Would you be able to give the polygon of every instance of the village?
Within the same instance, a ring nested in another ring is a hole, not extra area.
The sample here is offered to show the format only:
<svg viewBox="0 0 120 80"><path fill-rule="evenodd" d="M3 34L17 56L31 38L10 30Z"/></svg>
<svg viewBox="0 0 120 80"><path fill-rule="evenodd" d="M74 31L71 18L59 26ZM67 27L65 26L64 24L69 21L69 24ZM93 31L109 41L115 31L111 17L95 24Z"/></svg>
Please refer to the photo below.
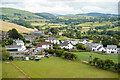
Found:
<svg viewBox="0 0 120 80"><path fill-rule="evenodd" d="M58 40L57 38L51 37L49 36L53 33L49 32L47 36L44 32L45 31L38 31L35 27L34 31L35 30L34 32L30 32L27 36L24 36L25 40L31 41L30 42L25 44L23 41L24 40L16 39L12 41L14 41L12 45L6 46L5 45L6 50L10 52L10 56L17 57L21 57L25 59L25 60L29 60L30 58L34 56L36 60L37 59L40 59L42 57L47 57L45 56L49 55L46 51L45 53L45 49L53 49L53 46L56 45L58 45L56 46L60 48L58 49L66 49L70 51L73 50L77 50L76 46L77 44L81 44L85 46L88 50L89 48L89 52L97 52L103 54L107 54L112 55L119 54L120 48L117 48L117 45L107 45L107 47L105 47L101 44L97 43L93 43L89 41L91 40L87 39L80 39L79 41L75 39L70 39ZM33 41L35 41L35 39L37 36L41 36L41 35L47 38L45 40L44 42L40 41L39 42L34 42L34 44L33 46ZM3 34L2 33L1 38L4 39L8 38L7 34ZM60 34L59 32L58 35L62 35L62 33ZM33 36L34 37L29 37L29 36Z"/></svg>

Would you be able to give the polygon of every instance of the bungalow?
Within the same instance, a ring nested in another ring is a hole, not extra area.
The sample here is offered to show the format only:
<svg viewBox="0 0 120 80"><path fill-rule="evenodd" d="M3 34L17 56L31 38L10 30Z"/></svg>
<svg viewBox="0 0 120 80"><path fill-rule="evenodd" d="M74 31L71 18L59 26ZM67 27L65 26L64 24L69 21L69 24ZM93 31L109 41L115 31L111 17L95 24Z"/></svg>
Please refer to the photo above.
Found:
<svg viewBox="0 0 120 80"><path fill-rule="evenodd" d="M74 45L78 44L78 41L74 39L67 39L60 41L63 43L67 41L68 42L70 42Z"/></svg>
<svg viewBox="0 0 120 80"><path fill-rule="evenodd" d="M52 49L53 48L53 44L50 42L39 42L35 45L38 47L40 47L44 49Z"/></svg>
<svg viewBox="0 0 120 80"><path fill-rule="evenodd" d="M79 43L81 43L83 44L90 43L89 39L81 39L80 38Z"/></svg>
<svg viewBox="0 0 120 80"><path fill-rule="evenodd" d="M54 44L60 44L59 40L57 38L50 37L44 41L46 42L50 42Z"/></svg>
<svg viewBox="0 0 120 80"><path fill-rule="evenodd" d="M62 43L58 46L62 49L64 48L69 49L74 49L75 48L71 42L66 41Z"/></svg>
<svg viewBox="0 0 120 80"><path fill-rule="evenodd" d="M107 45L107 53L110 54L117 54L118 52L118 50L117 45Z"/></svg>

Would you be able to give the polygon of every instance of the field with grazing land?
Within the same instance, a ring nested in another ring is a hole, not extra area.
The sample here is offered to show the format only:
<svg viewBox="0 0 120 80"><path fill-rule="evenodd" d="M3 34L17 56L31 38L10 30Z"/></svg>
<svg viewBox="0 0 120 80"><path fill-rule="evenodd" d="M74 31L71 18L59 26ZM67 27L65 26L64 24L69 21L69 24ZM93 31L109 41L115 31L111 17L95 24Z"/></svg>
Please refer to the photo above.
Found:
<svg viewBox="0 0 120 80"><path fill-rule="evenodd" d="M22 33L27 33L35 31L34 30L34 29L23 27L25 26L21 26L16 24L3 21L0 21L1 25L2 23L2 28L0 28L0 30L7 31L8 31L14 28L19 32Z"/></svg>
<svg viewBox="0 0 120 80"><path fill-rule="evenodd" d="M25 78L25 76L13 65L9 62L3 62L2 67L2 77L5 78Z"/></svg>
<svg viewBox="0 0 120 80"><path fill-rule="evenodd" d="M78 55L78 59L85 61L89 61L89 57L92 53L92 59L94 59L96 57L104 59L110 59L114 61L116 63L118 63L118 55L110 55L100 54L92 52L73 52L76 53Z"/></svg>
<svg viewBox="0 0 120 80"><path fill-rule="evenodd" d="M114 72L102 70L94 67L95 66L91 66L77 61L71 61L67 60L57 57L52 57L48 58L43 58L39 61L12 61L28 75L32 78L118 78L118 74ZM16 78L21 77L25 77L15 68L17 67L15 67L10 63L3 62L3 78L9 78L14 77Z"/></svg>

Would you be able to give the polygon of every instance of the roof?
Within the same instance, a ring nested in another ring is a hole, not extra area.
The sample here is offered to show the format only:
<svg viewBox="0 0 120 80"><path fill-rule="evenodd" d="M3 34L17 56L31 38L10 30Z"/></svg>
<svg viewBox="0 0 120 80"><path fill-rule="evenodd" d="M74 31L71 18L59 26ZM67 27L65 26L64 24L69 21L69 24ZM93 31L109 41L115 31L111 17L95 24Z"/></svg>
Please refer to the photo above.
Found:
<svg viewBox="0 0 120 80"><path fill-rule="evenodd" d="M23 46L21 45L14 45L10 46L5 46L5 48L21 48Z"/></svg>
<svg viewBox="0 0 120 80"><path fill-rule="evenodd" d="M117 47L117 45L107 45L107 48L110 49L116 49Z"/></svg>
<svg viewBox="0 0 120 80"><path fill-rule="evenodd" d="M66 40L62 40L65 41L78 41L74 39L64 39Z"/></svg>
<svg viewBox="0 0 120 80"><path fill-rule="evenodd" d="M25 43L21 40L15 40L16 43Z"/></svg>
<svg viewBox="0 0 120 80"><path fill-rule="evenodd" d="M49 37L48 40L59 40L57 38Z"/></svg>
<svg viewBox="0 0 120 80"><path fill-rule="evenodd" d="M102 44L94 43L87 43L84 45L88 48L90 48L95 47L95 48L100 45L103 46Z"/></svg>
<svg viewBox="0 0 120 80"><path fill-rule="evenodd" d="M42 45L51 45L53 43L49 42L39 42L35 45L38 47L42 47Z"/></svg>
<svg viewBox="0 0 120 80"><path fill-rule="evenodd" d="M78 41L83 42L85 40L89 42L89 39L81 39Z"/></svg>
<svg viewBox="0 0 120 80"><path fill-rule="evenodd" d="M68 44L72 44L70 42L66 41L62 43L58 46L67 46Z"/></svg>
<svg viewBox="0 0 120 80"><path fill-rule="evenodd" d="M96 47L100 45L103 46L102 44L94 43L93 42L92 47Z"/></svg>

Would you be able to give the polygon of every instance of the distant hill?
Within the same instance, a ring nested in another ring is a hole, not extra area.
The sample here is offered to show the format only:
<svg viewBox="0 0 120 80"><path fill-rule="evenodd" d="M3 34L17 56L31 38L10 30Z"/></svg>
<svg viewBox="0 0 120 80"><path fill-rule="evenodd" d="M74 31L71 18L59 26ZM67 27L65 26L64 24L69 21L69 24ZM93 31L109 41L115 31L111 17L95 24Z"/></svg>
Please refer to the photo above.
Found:
<svg viewBox="0 0 120 80"><path fill-rule="evenodd" d="M0 30L4 31L8 31L12 29L12 28L16 28L14 29L18 30L18 32L23 33L28 33L34 31L34 29L23 27L25 26L21 26L16 24L3 21L0 21L1 24L2 22L2 28L0 28Z"/></svg>
<svg viewBox="0 0 120 80"><path fill-rule="evenodd" d="M42 16L44 18L55 18L56 16L50 13L35 13L35 15Z"/></svg>
<svg viewBox="0 0 120 80"><path fill-rule="evenodd" d="M81 15L94 16L119 16L116 14L110 14L98 13L86 13L84 14L75 14L77 15Z"/></svg>
<svg viewBox="0 0 120 80"><path fill-rule="evenodd" d="M0 13L0 16L4 17L2 18L6 20L7 18L7 20L20 19L28 20L35 19L42 19L43 17L35 15L34 13L27 11L17 9L11 8L0 8L2 11L2 13Z"/></svg>

